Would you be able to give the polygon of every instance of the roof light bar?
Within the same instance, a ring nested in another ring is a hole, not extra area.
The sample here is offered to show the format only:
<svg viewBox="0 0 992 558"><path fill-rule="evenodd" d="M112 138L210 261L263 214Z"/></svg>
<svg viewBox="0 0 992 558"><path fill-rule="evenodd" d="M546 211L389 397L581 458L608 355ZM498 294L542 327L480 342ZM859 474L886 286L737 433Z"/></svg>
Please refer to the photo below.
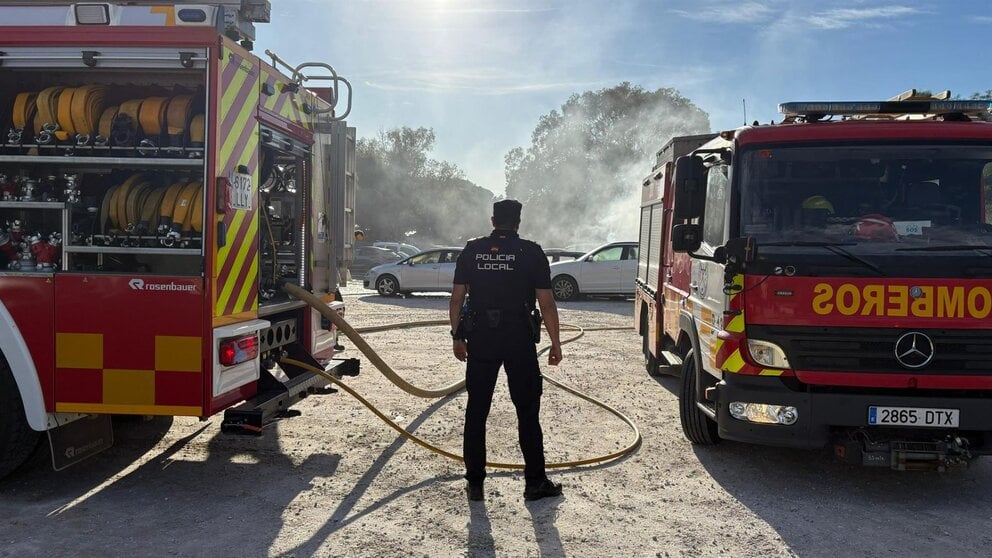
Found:
<svg viewBox="0 0 992 558"><path fill-rule="evenodd" d="M779 113L788 116L821 115L866 115L889 114L946 114L950 113L971 114L989 114L992 110L992 101L870 101L866 102L857 101L853 102L791 102L779 104Z"/></svg>

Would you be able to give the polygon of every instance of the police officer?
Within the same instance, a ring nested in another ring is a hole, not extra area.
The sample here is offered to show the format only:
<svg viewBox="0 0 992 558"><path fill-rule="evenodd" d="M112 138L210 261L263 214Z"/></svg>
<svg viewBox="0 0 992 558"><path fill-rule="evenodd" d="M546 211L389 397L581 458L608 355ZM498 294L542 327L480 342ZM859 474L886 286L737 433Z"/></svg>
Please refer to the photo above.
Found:
<svg viewBox="0 0 992 558"><path fill-rule="evenodd" d="M484 500L483 482L486 475L486 424L499 368L505 367L510 394L518 417L519 442L525 461L525 500L532 500L561 495L561 485L546 478L543 436L539 420L540 401L543 383L537 358L535 342L540 330L540 323L532 321L536 297L551 343L548 365L557 365L562 359L557 308L551 290L549 263L540 246L517 235L522 205L517 200L503 200L494 204L492 222L494 229L490 236L470 240L457 260L449 312L452 329L454 356L463 362L467 359L466 384L468 396L464 434L464 453L468 499ZM468 313L461 312L468 294Z"/></svg>

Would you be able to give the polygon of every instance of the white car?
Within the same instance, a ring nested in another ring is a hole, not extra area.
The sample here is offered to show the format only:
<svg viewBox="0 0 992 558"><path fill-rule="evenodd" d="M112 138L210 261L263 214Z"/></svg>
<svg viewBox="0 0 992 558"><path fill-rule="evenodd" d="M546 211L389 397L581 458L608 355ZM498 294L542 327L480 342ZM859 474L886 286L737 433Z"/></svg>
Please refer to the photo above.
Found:
<svg viewBox="0 0 992 558"><path fill-rule="evenodd" d="M365 288L376 290L381 296L393 296L415 292L451 292L457 258L463 249L458 247L447 247L427 250L394 263L385 264L374 267L365 275L363 283Z"/></svg>
<svg viewBox="0 0 992 558"><path fill-rule="evenodd" d="M372 246L384 248L401 254L405 256L411 256L422 252L419 248L413 245L399 242L375 241Z"/></svg>
<svg viewBox="0 0 992 558"><path fill-rule="evenodd" d="M558 262L550 265L553 294L557 300L573 300L584 294L618 295L633 296L635 291L635 280L638 263L638 242L614 242L599 247L585 254L573 261Z"/></svg>

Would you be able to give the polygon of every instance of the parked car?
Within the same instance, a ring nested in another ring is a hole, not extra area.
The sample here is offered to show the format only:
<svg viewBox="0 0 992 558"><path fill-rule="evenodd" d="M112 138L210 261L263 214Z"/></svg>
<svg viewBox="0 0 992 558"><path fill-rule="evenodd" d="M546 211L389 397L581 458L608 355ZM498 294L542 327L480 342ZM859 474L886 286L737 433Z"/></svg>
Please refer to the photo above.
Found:
<svg viewBox="0 0 992 558"><path fill-rule="evenodd" d="M353 277L359 277L365 274L370 269L379 265L398 261L404 258L404 256L389 249L372 246L360 246L355 249L353 260L349 268Z"/></svg>
<svg viewBox="0 0 992 558"><path fill-rule="evenodd" d="M394 263L389 263L372 268L365 276L363 283L366 289L373 289L383 296L392 296L419 291L450 292L454 275L456 262L463 248L457 247L446 247L427 250Z"/></svg>
<svg viewBox="0 0 992 558"><path fill-rule="evenodd" d="M636 276L638 261L638 242L614 242L599 247L572 261L557 262L550 265L552 281L552 290L556 300L573 300L584 294L595 294L633 296L635 287L634 282Z"/></svg>
<svg viewBox="0 0 992 558"><path fill-rule="evenodd" d="M553 263L564 260L574 260L585 254L587 252L581 251L576 251L564 249L552 248L547 248L543 250L549 261Z"/></svg>
<svg viewBox="0 0 992 558"><path fill-rule="evenodd" d="M374 246L388 249L406 256L411 256L422 252L419 248L413 245L400 242L380 241L376 241L372 243Z"/></svg>

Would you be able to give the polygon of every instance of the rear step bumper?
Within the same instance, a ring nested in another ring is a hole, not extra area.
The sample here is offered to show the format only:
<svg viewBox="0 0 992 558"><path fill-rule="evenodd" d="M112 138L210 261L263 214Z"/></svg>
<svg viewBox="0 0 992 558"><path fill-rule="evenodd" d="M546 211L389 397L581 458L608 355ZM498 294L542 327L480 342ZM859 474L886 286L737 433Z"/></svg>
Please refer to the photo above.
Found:
<svg viewBox="0 0 992 558"><path fill-rule="evenodd" d="M311 372L302 372L283 382L275 380L259 383L269 388L238 406L226 410L221 425L222 432L234 434L261 435L263 425L289 410L291 406L310 395L335 391L327 388L329 381L321 376ZM359 375L360 363L359 359L350 359L332 359L323 369L336 377ZM266 375L267 371L263 370L261 374Z"/></svg>

